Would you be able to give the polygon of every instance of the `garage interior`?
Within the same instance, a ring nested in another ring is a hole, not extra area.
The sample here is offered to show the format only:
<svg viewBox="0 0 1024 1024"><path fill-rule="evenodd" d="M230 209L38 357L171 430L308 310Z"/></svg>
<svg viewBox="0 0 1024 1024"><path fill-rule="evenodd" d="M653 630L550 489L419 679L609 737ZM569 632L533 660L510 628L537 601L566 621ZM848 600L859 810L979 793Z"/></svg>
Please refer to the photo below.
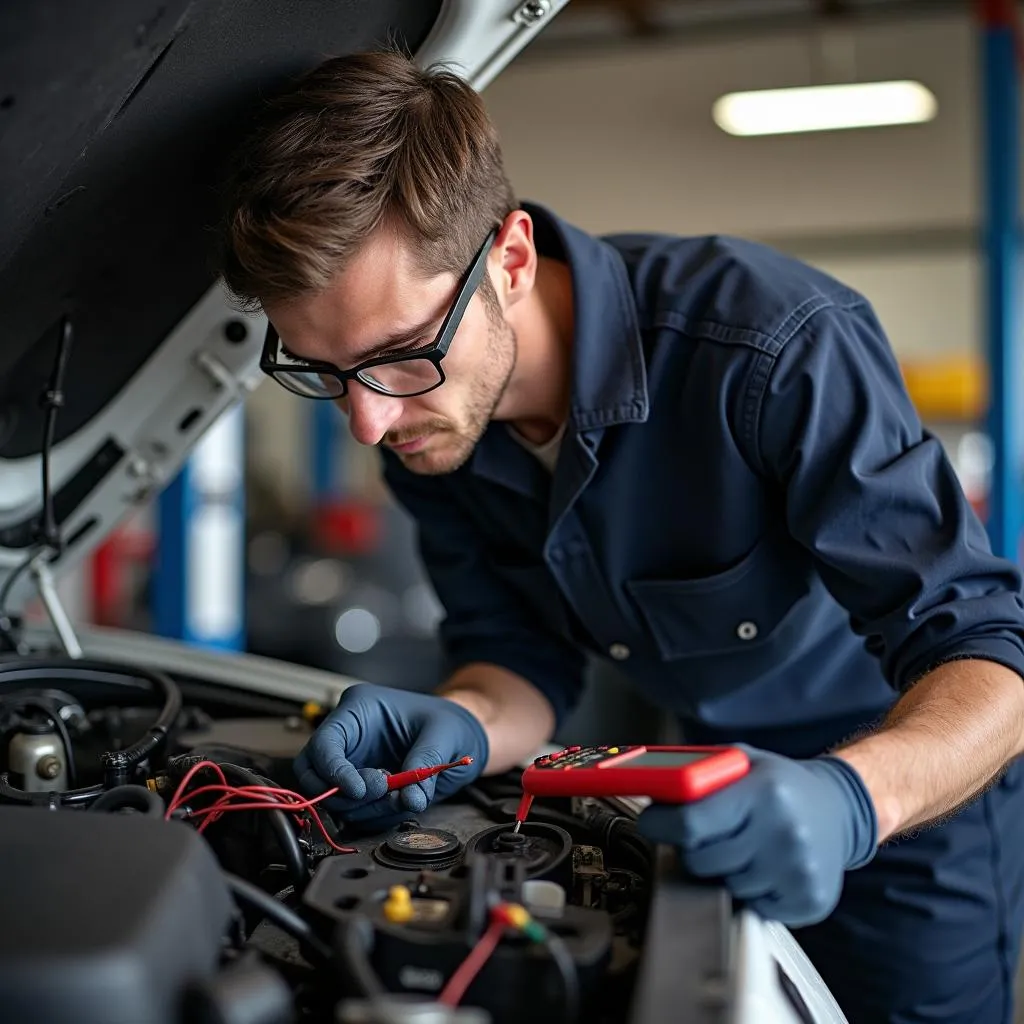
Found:
<svg viewBox="0 0 1024 1024"><path fill-rule="evenodd" d="M1020 326L1020 20L1001 21L999 0L571 0L483 91L517 192L594 234L628 231L731 235L766 243L838 278L869 298L888 334L912 399L924 423L944 444L971 504L984 522L995 551L1019 563L1024 511L1024 354ZM74 570L49 581L41 572L23 602L27 635L57 633L70 653L44 588L52 583L62 620L96 658L141 649L138 637L185 645L213 665L240 654L285 662L318 694L328 677L427 692L435 688L444 665L436 635L443 611L417 558L415 525L387 494L375 449L357 446L332 402L302 402L257 375L197 437L185 462L169 477L140 480L140 498ZM723 126L720 99L738 93L866 82L919 82L934 105L912 123L746 135ZM671 735L671 724L633 688L623 665L594 660L585 697L556 739L587 745L641 743ZM27 454L23 437L0 409L0 461L20 473ZM0 66L0 151L12 182L21 137L4 134L3 114L22 102L5 88ZM769 1024L833 1020L812 1008L762 1019ZM20 513L15 492L10 504L0 497L0 535ZM72 353L66 389L90 375ZM1024 974L1018 975L1017 1021L1024 1024ZM23 472L26 490L36 486L35 468ZM150 289L160 292L160 268L152 268Z"/></svg>

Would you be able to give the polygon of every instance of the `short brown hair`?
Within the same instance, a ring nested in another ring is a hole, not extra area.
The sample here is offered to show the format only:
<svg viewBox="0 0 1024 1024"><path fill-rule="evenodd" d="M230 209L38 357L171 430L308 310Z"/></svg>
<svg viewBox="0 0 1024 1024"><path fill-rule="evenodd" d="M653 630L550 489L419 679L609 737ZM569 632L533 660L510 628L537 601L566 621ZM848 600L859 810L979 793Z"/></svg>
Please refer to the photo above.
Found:
<svg viewBox="0 0 1024 1024"><path fill-rule="evenodd" d="M414 241L425 273L463 272L489 231L518 205L505 173L498 135L477 92L457 75L439 66L424 70L398 51L380 51L328 59L266 104L254 128L236 154L226 183L218 269L241 305L256 309L262 303L322 290L380 224L392 224Z"/></svg>

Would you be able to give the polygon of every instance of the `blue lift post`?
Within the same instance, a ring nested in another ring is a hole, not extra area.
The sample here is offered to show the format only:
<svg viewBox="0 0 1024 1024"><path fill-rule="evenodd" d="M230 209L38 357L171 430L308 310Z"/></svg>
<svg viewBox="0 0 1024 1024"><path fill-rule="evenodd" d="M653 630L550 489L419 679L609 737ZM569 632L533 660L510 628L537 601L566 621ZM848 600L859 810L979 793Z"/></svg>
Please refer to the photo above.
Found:
<svg viewBox="0 0 1024 1024"><path fill-rule="evenodd" d="M232 651L245 649L244 583L245 579L244 427L243 410L240 405L225 413L210 429L172 483L159 495L157 560L153 592L154 630L157 634L207 648Z"/></svg>
<svg viewBox="0 0 1024 1024"><path fill-rule="evenodd" d="M314 509L318 509L338 498L343 493L343 441L341 432L342 418L333 401L309 401L311 421L310 471L311 499Z"/></svg>
<svg viewBox="0 0 1024 1024"><path fill-rule="evenodd" d="M984 142L984 295L986 318L989 400L988 428L994 459L989 499L988 530L994 551L1019 563L1021 530L1024 525L1024 446L1021 429L1024 394L1024 346L1021 342L1018 290L1021 284L1019 272L1020 102L1017 11L1014 0L977 0L980 28L981 95Z"/></svg>

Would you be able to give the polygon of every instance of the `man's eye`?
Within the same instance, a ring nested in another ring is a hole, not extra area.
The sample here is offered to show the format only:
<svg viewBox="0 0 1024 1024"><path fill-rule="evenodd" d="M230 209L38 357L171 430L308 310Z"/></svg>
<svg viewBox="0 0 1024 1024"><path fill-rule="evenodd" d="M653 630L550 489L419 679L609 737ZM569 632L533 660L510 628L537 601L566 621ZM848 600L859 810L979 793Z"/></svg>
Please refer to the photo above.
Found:
<svg viewBox="0 0 1024 1024"><path fill-rule="evenodd" d="M297 355L287 348L283 343L279 342L279 351L283 357L294 362L309 362L302 357Z"/></svg>
<svg viewBox="0 0 1024 1024"><path fill-rule="evenodd" d="M423 340L417 340L417 341L400 346L388 351L381 353L381 357L386 357L414 352L419 349L429 348L429 344Z"/></svg>

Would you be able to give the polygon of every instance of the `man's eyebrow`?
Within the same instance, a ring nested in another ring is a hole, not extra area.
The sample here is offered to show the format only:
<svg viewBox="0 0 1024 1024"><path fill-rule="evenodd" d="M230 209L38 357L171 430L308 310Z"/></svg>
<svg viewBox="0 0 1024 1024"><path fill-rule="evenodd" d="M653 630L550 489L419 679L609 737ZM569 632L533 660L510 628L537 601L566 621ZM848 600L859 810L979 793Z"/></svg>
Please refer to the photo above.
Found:
<svg viewBox="0 0 1024 1024"><path fill-rule="evenodd" d="M429 332L438 319L435 315L416 325L393 332L382 339L369 349L353 358L353 365L359 364L403 345L420 339Z"/></svg>

